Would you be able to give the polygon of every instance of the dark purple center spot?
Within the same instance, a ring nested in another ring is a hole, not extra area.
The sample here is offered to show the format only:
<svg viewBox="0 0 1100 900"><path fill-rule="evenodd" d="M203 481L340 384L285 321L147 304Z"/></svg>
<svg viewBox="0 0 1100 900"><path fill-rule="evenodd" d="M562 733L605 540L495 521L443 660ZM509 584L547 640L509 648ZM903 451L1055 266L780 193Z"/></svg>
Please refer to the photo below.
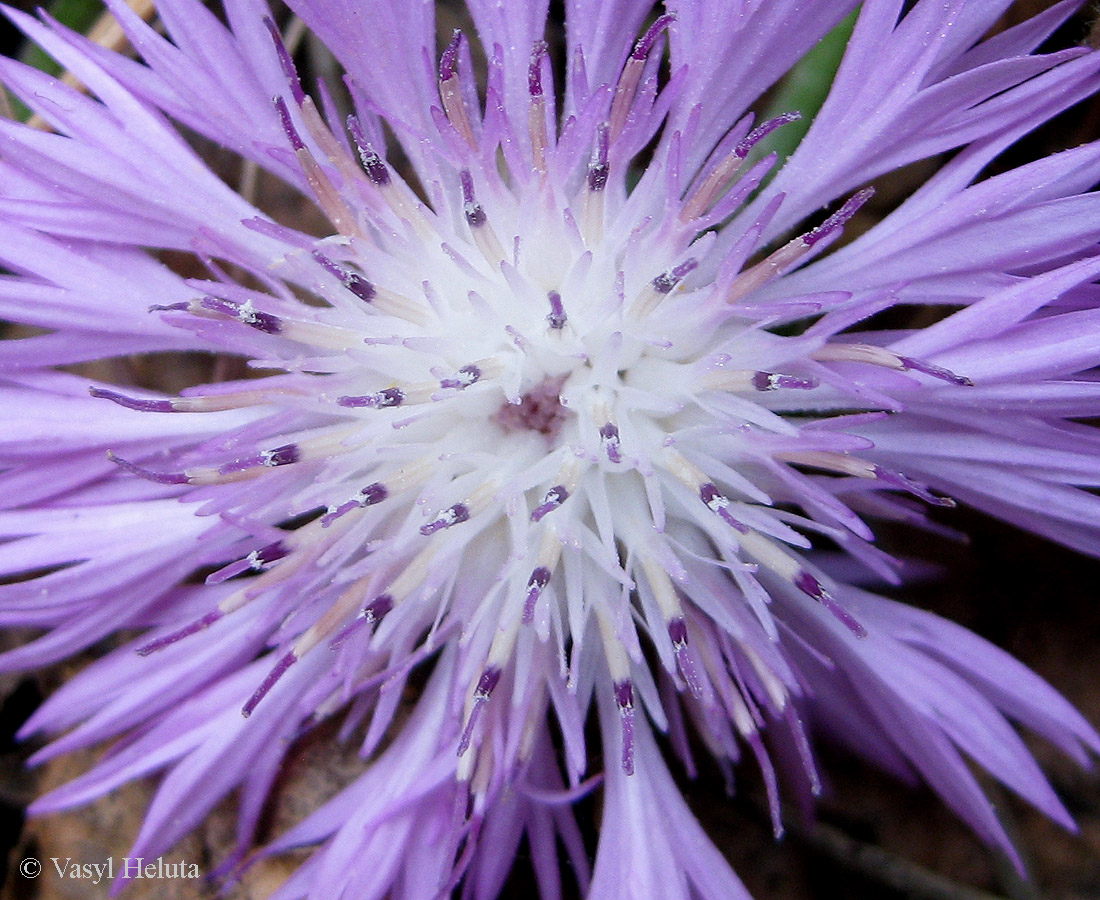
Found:
<svg viewBox="0 0 1100 900"><path fill-rule="evenodd" d="M522 397L519 404L505 404L495 415L494 419L508 431L521 430L535 431L552 438L557 434L568 412L560 403L560 391L566 376L545 379Z"/></svg>

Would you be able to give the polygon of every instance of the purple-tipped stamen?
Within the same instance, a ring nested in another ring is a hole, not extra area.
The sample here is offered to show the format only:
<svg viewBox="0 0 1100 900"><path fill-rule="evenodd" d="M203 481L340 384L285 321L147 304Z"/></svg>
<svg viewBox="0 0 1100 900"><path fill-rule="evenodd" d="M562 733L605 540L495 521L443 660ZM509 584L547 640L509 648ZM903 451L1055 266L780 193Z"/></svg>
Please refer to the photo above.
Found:
<svg viewBox="0 0 1100 900"><path fill-rule="evenodd" d="M681 648L687 645L688 638L686 622L683 617L679 616L672 619L668 622L667 628L669 636L673 644L674 648Z"/></svg>
<svg viewBox="0 0 1100 900"><path fill-rule="evenodd" d="M360 122L356 116L350 115L347 119L348 128L357 149L361 164L370 181L380 188L390 184L391 178L387 165L368 140Z"/></svg>
<svg viewBox="0 0 1100 900"><path fill-rule="evenodd" d="M475 690L475 699L487 700L495 688L501 676L501 671L498 667L488 666L480 677L478 684Z"/></svg>
<svg viewBox="0 0 1100 900"><path fill-rule="evenodd" d="M153 653L201 631L213 624L223 617L223 613L219 610L213 610L183 628L164 636L157 638L137 649L138 656L147 656Z"/></svg>
<svg viewBox="0 0 1100 900"><path fill-rule="evenodd" d="M562 505L569 496L569 491L564 485L556 485L548 490L541 504L531 513L531 520L536 523L549 513Z"/></svg>
<svg viewBox="0 0 1100 900"><path fill-rule="evenodd" d="M548 54L548 44L544 41L538 41L534 44L528 70L528 90L531 98L542 98L543 94L542 77L542 64L544 59Z"/></svg>
<svg viewBox="0 0 1100 900"><path fill-rule="evenodd" d="M812 246L836 232L842 230L844 226L856 213L874 194L874 188L866 188L859 191L847 200L841 208L827 218L824 222L801 237L802 243L808 247Z"/></svg>
<svg viewBox="0 0 1100 900"><path fill-rule="evenodd" d="M868 635L866 629L831 596L814 576L803 569L795 578L793 583L801 591L820 603L843 624L858 638L864 638Z"/></svg>
<svg viewBox="0 0 1100 900"><path fill-rule="evenodd" d="M354 499L360 506L367 507L383 501L388 498L389 492L385 485L379 482L374 482L362 488Z"/></svg>
<svg viewBox="0 0 1100 900"><path fill-rule="evenodd" d="M379 623L394 608L395 602L393 596L387 593L379 594L370 604L368 604L359 616L368 623Z"/></svg>
<svg viewBox="0 0 1100 900"><path fill-rule="evenodd" d="M440 380L440 387L444 389L450 389L463 390L477 382L483 374L480 368L475 365L472 364L461 367L458 371L455 377Z"/></svg>
<svg viewBox="0 0 1100 900"><path fill-rule="evenodd" d="M294 125L288 108L282 97L275 97L273 100L280 122L282 128L295 152L305 150L306 146L300 135Z"/></svg>
<svg viewBox="0 0 1100 900"><path fill-rule="evenodd" d="M730 501L720 492L715 484L708 482L701 485L699 489L699 497L705 505L731 527L741 533L748 533L748 527L736 519L729 510Z"/></svg>
<svg viewBox="0 0 1100 900"><path fill-rule="evenodd" d="M630 775L634 774L634 693L632 683L628 680L624 680L615 683L613 688L615 701L619 709L622 739L621 765L625 774Z"/></svg>
<svg viewBox="0 0 1100 900"><path fill-rule="evenodd" d="M305 101L305 95L294 63L277 25L271 17L264 17L263 21L271 36L284 75L291 90L292 95L296 103L300 105Z"/></svg>
<svg viewBox="0 0 1100 900"><path fill-rule="evenodd" d="M337 649L354 633L363 627L379 623L394 608L394 598L389 594L383 593L377 597L370 603L330 641L329 648L333 650Z"/></svg>
<svg viewBox="0 0 1100 900"><path fill-rule="evenodd" d="M224 464L216 469L218 475L227 475L259 467L278 467L293 464L301 460L301 453L299 447L295 444L288 444L275 448L262 450L259 454L253 456L240 458L229 463Z"/></svg>
<svg viewBox="0 0 1100 900"><path fill-rule="evenodd" d="M258 570L271 563L284 558L292 551L281 541L277 541L251 552L248 558L253 568Z"/></svg>
<svg viewBox="0 0 1100 900"><path fill-rule="evenodd" d="M437 532L468 521L470 517L470 510L463 503L457 503L439 513L437 517L430 522L420 527L420 535L429 536Z"/></svg>
<svg viewBox="0 0 1100 900"><path fill-rule="evenodd" d="M744 736L758 763L765 785L774 838L778 841L783 835L784 831L782 820L778 781L774 767L758 732L754 731Z"/></svg>
<svg viewBox="0 0 1100 900"><path fill-rule="evenodd" d="M659 37L670 25L676 18L674 14L666 13L657 18L641 38L636 43L631 55L634 60L641 61L645 60Z"/></svg>
<svg viewBox="0 0 1100 900"><path fill-rule="evenodd" d="M606 122L597 126L595 146L592 158L587 171L587 184L589 191L595 193L603 191L607 184L609 173L609 164L610 126Z"/></svg>
<svg viewBox="0 0 1100 900"><path fill-rule="evenodd" d="M552 290L547 293L550 308L550 312L546 318L550 328L556 330L560 330L564 328L567 320L567 316L563 305L561 296L559 292Z"/></svg>
<svg viewBox="0 0 1100 900"><path fill-rule="evenodd" d="M206 577L204 583L208 585L215 585L221 583L245 572L254 569L248 557L237 560Z"/></svg>
<svg viewBox="0 0 1100 900"><path fill-rule="evenodd" d="M525 625L530 625L534 619L534 608L542 592L551 578L551 571L546 566L538 566L532 572L528 582L522 620Z"/></svg>
<svg viewBox="0 0 1100 900"><path fill-rule="evenodd" d="M803 377L763 371L755 371L752 376L752 384L755 390L765 392L784 388L800 390L810 390L816 388L819 383L817 379L812 377Z"/></svg>
<svg viewBox="0 0 1100 900"><path fill-rule="evenodd" d="M257 454L252 456L239 458L231 462L223 464L216 469L217 474L222 475L229 475L245 471L263 466L263 458L261 454Z"/></svg>
<svg viewBox="0 0 1100 900"><path fill-rule="evenodd" d="M457 751L458 756L464 755L470 745L473 733L484 706L488 701L501 676L501 670L494 666L489 666L483 672L479 679L473 698L473 705L460 739Z"/></svg>
<svg viewBox="0 0 1100 900"><path fill-rule="evenodd" d="M164 399L146 399L134 398L109 390L90 386L89 391L92 397L99 399L107 399L125 408L142 412L156 412L160 413L176 411L173 401Z"/></svg>
<svg viewBox="0 0 1100 900"><path fill-rule="evenodd" d="M381 482L375 482L364 487L352 498L336 507L329 510L321 519L321 527L328 527L334 521L353 509L369 507L386 499L389 495L388 489Z"/></svg>
<svg viewBox="0 0 1100 900"><path fill-rule="evenodd" d="M325 528L329 527L332 523L354 509L358 508L362 505L353 499L336 506L330 506L321 519L321 526Z"/></svg>
<svg viewBox="0 0 1100 900"><path fill-rule="evenodd" d="M388 388L373 394L357 396L341 396L337 398L337 404L346 408L389 408L401 406L404 400L404 393L399 388Z"/></svg>
<svg viewBox="0 0 1100 900"><path fill-rule="evenodd" d="M371 282L354 272L347 272L341 279L343 286L365 303L371 303L376 295L377 291Z"/></svg>
<svg viewBox="0 0 1100 900"><path fill-rule="evenodd" d="M743 159L747 157L753 146L780 127L798 120L803 116L797 111L790 111L767 121L751 131L743 140L739 142L733 152L734 156Z"/></svg>
<svg viewBox="0 0 1100 900"><path fill-rule="evenodd" d="M698 266L698 261L692 258L659 275L652 280L653 287L659 294L666 295L670 293L683 278Z"/></svg>
<svg viewBox="0 0 1100 900"><path fill-rule="evenodd" d="M297 463L301 458L301 451L297 444L292 443L261 451L261 457L262 465L266 467L278 467Z"/></svg>
<svg viewBox="0 0 1100 900"><path fill-rule="evenodd" d="M268 673L257 689L242 708L242 715L246 718L250 717L257 706L292 665L299 660L292 649L282 656L275 665Z"/></svg>
<svg viewBox="0 0 1100 900"><path fill-rule="evenodd" d="M910 357L898 356L899 361L905 369L920 372L934 378L959 386L971 387L975 383L969 378L958 374L948 369L938 366Z"/></svg>
<svg viewBox="0 0 1100 900"><path fill-rule="evenodd" d="M614 464L619 464L622 460L621 447L619 430L615 424L609 422L602 425L599 429L599 433L605 453L609 461Z"/></svg>
<svg viewBox="0 0 1100 900"><path fill-rule="evenodd" d="M692 695L697 698L701 697L703 692L701 679L693 656L688 645L688 636L686 622L682 616L678 616L668 621L667 629L674 651L678 667Z"/></svg>
<svg viewBox="0 0 1100 900"><path fill-rule="evenodd" d="M107 451L108 459L126 471L142 478L159 484L170 485L190 484L190 478L185 473L158 473L143 468L123 458L117 456L111 451Z"/></svg>
<svg viewBox="0 0 1100 900"><path fill-rule="evenodd" d="M461 30L455 29L450 42L441 55L439 69L439 78L441 82L447 82L456 76L458 54L465 37Z"/></svg>
<svg viewBox="0 0 1100 900"><path fill-rule="evenodd" d="M262 571L266 566L287 556L291 551L281 540L251 552L245 557L232 563L213 573L204 580L207 585L219 584L246 571Z"/></svg>
<svg viewBox="0 0 1100 900"><path fill-rule="evenodd" d="M468 169L460 171L460 182L463 199L464 216L471 227L476 228L485 224L487 217L481 205L476 202L472 176Z"/></svg>
<svg viewBox="0 0 1100 900"><path fill-rule="evenodd" d="M280 319L276 316L253 309L250 303L239 304L213 296L207 296L201 299L200 306L204 309L228 317L257 330L267 334L279 334L282 330L282 324Z"/></svg>
<svg viewBox="0 0 1100 900"><path fill-rule="evenodd" d="M376 295L377 291L371 282L356 273L339 266L319 251L314 250L312 256L327 272L341 282L343 286L364 302L371 303Z"/></svg>
<svg viewBox="0 0 1100 900"><path fill-rule="evenodd" d="M954 508L957 504L952 498L933 494L928 487L902 474L886 469L881 466L875 465L872 470L876 478L889 485L908 492L931 505L947 508Z"/></svg>

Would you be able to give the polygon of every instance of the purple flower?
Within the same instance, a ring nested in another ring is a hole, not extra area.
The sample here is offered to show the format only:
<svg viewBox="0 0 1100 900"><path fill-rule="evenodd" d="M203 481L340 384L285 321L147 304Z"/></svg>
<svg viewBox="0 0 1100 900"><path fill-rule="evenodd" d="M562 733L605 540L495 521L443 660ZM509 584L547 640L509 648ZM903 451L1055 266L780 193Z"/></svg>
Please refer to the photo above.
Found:
<svg viewBox="0 0 1100 900"><path fill-rule="evenodd" d="M670 771L691 764L689 732L725 766L750 755L765 776L776 833L782 831L777 765L794 796L820 793L809 723L898 776L924 779L982 839L1017 857L970 767L973 762L1063 825L1073 825L1011 723L1025 725L1085 764L1100 738L1050 687L1000 651L952 623L856 587L901 581L901 563L873 543L881 519L938 529L927 510L960 501L1089 554L1100 550L1100 437L1076 421L1100 415L1098 287L1100 145L1089 144L980 180L988 164L1025 133L1100 88L1100 53L1035 51L1081 4L1073 0L983 40L1010 1L866 0L829 96L795 153L781 166L768 142L797 116L755 121L759 97L858 4L853 0L569 1L563 43L547 44L546 2L468 1L476 29L437 51L431 2L292 0L291 6L343 65L354 114L344 121L328 93L307 94L263 0L227 0L224 23L195 0L160 0L166 39L120 3L110 3L144 62L121 57L44 18L7 14L90 89L90 97L14 60L0 60L0 77L49 129L0 120L0 314L38 332L1 344L0 622L42 629L42 636L0 658L4 670L50 665L121 632L128 641L72 678L29 720L23 734L56 734L37 760L124 736L93 770L36 802L39 814L74 806L148 772L162 777L130 856L157 857L237 790L240 835L227 869L250 848L266 796L293 741L330 716L362 747L363 776L263 852L317 846L278 898L495 897L525 839L543 897L562 893L561 847L586 897L738 898L746 893L688 810ZM328 221L319 238L261 211L207 168L182 133L212 141L306 197ZM135 386L126 359L158 365L195 352L248 363L249 378L195 377L177 396ZM887 217L849 241L876 177L949 150L950 161ZM586 846L570 802L597 788L603 797L598 846ZM904 305L943 313L921 330L882 330L876 314ZM114 377L90 383L70 367L98 359Z"/></svg>

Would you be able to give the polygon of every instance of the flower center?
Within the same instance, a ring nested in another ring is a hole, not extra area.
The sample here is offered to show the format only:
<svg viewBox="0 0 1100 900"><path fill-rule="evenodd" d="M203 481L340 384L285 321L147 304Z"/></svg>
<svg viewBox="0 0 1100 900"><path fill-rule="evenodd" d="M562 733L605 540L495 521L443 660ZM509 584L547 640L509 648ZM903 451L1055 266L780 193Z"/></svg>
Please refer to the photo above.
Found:
<svg viewBox="0 0 1100 900"><path fill-rule="evenodd" d="M493 418L508 431L521 430L529 430L541 433L551 440L557 436L565 419L569 414L561 402L560 391L566 379L560 376L546 378L522 396L518 404L507 403L503 405Z"/></svg>

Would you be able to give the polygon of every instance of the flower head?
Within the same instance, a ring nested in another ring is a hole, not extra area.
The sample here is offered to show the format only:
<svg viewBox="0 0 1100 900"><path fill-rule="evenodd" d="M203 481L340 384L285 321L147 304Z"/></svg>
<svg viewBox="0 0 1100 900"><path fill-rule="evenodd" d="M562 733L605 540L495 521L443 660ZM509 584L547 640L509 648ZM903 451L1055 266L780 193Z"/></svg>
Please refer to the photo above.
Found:
<svg viewBox="0 0 1100 900"><path fill-rule="evenodd" d="M1030 727L1078 757L1100 748L1094 731L1037 677L958 626L854 586L900 580L900 563L873 543L878 519L931 527L926 510L962 501L1082 550L1098 552L1097 436L1071 420L1097 415L1097 196L1100 147L1091 144L976 182L1006 145L1100 86L1100 54L1032 51L1078 6L1072 2L983 41L1007 3L864 2L830 95L792 157L781 165L768 144L796 115L756 121L751 105L857 4L701 1L568 3L564 46L547 44L546 3L468 2L475 27L436 50L430 2L303 0L290 5L345 66L353 114L342 120L328 92L307 93L270 12L257 0L227 1L225 24L193 0L161 0L162 37L122 4L111 5L144 62L119 57L49 21L9 14L91 90L92 98L8 59L0 75L51 131L3 121L0 313L48 332L0 345L6 409L2 566L17 578L0 588L3 621L44 627L45 635L0 659L7 669L54 662L121 630L141 633L63 687L25 730L63 732L38 758L126 734L131 737L87 774L38 801L42 812L82 802L142 773L166 770L132 855L161 853L237 788L243 853L288 745L322 719L342 715L367 760L362 778L271 847L322 844L280 897L495 896L525 834L545 897L558 895L560 840L588 897L743 895L677 792L655 734L688 761L688 730L726 764L749 752L765 776L776 833L782 828L772 740L795 792L820 792L808 721L890 770L923 778L988 842L1014 851L964 756L1065 825L1070 819L1008 720ZM263 212L207 169L172 120L280 178L325 216L319 236ZM200 377L175 394L125 386L125 374L93 383L58 366L185 352L246 361L250 378ZM843 247L877 177L920 158L959 151L897 210ZM593 868L566 801L592 790L588 719L598 719L605 809ZM915 304L945 313L922 330L882 330L875 315ZM419 686L408 717L399 714L412 678Z"/></svg>

